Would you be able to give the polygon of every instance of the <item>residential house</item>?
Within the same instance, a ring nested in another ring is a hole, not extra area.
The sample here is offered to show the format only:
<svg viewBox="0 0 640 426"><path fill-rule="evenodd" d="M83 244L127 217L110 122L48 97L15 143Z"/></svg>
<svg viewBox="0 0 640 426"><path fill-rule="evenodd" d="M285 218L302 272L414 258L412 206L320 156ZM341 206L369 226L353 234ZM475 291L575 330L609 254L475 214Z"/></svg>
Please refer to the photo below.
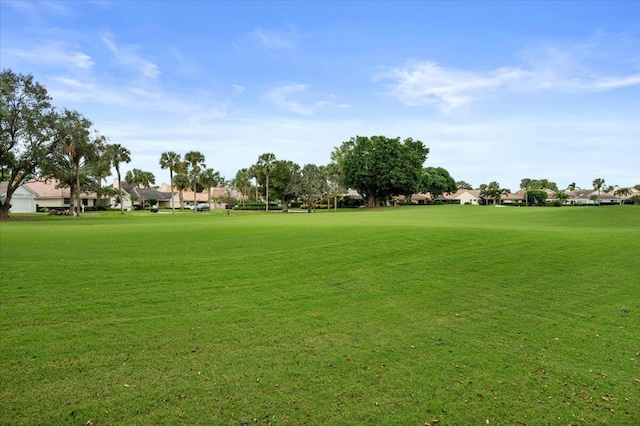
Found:
<svg viewBox="0 0 640 426"><path fill-rule="evenodd" d="M49 179L45 180L36 180L30 181L25 184L29 189L37 194L36 201L38 208L69 209L71 205L70 201L71 195L69 187L59 187L59 182L54 179ZM80 192L81 205L85 207L96 205L97 193L88 192Z"/></svg>
<svg viewBox="0 0 640 426"><path fill-rule="evenodd" d="M614 195L614 191L598 193L598 190L588 189L584 190L566 191L569 196L566 204L573 205L613 204L620 204L624 200L620 197Z"/></svg>
<svg viewBox="0 0 640 426"><path fill-rule="evenodd" d="M454 193L448 194L444 194L443 198L447 204L463 204L476 205L479 203L480 195L480 190L475 190L459 189Z"/></svg>
<svg viewBox="0 0 640 426"><path fill-rule="evenodd" d="M169 192L158 190L151 188L142 188L134 184L128 184L124 181L119 183L114 179L113 187L118 191L120 185L123 192L123 198L122 202L125 210L132 210L132 206L136 206L139 208L141 202L144 198L145 203L151 199L155 199L158 207L163 208L171 208L172 195L170 191ZM119 194L111 198L110 203L111 206L116 209L120 209L120 205ZM132 199L134 200L132 204Z"/></svg>
<svg viewBox="0 0 640 426"><path fill-rule="evenodd" d="M38 194L26 185L21 185L13 192L10 203L11 205L9 212L13 213L35 213L37 209L36 199ZM0 202L4 203L8 187L8 182L0 182Z"/></svg>

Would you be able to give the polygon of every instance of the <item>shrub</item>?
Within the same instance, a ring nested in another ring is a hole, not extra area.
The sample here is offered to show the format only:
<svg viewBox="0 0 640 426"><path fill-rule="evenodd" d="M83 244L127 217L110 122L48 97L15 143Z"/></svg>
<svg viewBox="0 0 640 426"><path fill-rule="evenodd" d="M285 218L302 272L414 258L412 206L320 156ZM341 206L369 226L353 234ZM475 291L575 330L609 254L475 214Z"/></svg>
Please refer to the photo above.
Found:
<svg viewBox="0 0 640 426"><path fill-rule="evenodd" d="M245 203L245 205L244 206L240 205L235 206L235 210L265 210L266 208L266 204L264 203ZM283 207L272 203L269 203L269 210L281 210Z"/></svg>

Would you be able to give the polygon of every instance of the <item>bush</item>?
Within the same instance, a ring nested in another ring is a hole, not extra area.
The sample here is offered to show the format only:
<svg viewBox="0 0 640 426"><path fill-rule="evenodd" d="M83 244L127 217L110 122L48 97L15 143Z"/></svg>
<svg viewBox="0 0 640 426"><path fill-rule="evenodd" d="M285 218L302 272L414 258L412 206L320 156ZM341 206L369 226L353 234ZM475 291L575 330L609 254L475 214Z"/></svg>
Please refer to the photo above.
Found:
<svg viewBox="0 0 640 426"><path fill-rule="evenodd" d="M330 205L328 204L323 204L317 203L315 204L314 205L314 209L329 209ZM303 209L307 209L309 208L309 204L305 204L300 204L299 208Z"/></svg>
<svg viewBox="0 0 640 426"><path fill-rule="evenodd" d="M235 210L251 210L255 211L264 210L266 209L266 204L264 203L245 203L245 205L244 206L240 205L235 206ZM277 205L272 203L269 203L269 210L282 210L282 206Z"/></svg>

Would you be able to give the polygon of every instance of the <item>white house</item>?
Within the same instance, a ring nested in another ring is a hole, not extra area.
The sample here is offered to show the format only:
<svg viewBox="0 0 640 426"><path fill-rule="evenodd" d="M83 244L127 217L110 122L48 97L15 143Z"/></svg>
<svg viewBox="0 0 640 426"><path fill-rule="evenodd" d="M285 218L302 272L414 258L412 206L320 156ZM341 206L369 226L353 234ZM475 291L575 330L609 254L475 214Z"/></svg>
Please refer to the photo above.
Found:
<svg viewBox="0 0 640 426"><path fill-rule="evenodd" d="M17 188L13 194L10 202L11 206L10 211L12 213L36 213L36 199L38 194L27 186L26 185L22 185ZM8 182L0 182L0 201L4 202L8 186Z"/></svg>

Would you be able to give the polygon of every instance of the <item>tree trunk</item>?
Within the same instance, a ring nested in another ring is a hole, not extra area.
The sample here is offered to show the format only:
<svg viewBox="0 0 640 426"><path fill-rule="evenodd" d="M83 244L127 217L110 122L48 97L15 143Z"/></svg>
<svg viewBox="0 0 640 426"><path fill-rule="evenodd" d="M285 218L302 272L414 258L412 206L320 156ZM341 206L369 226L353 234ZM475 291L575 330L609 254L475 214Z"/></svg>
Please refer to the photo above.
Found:
<svg viewBox="0 0 640 426"><path fill-rule="evenodd" d="M0 207L0 219L8 219L9 217L9 213L10 203L12 196L12 192L7 192L6 197L4 201Z"/></svg>
<svg viewBox="0 0 640 426"><path fill-rule="evenodd" d="M266 211L270 210L269 209L269 192L268 194L269 188L269 175L267 172L266 177Z"/></svg>
<svg viewBox="0 0 640 426"><path fill-rule="evenodd" d="M368 195L367 200L367 207L376 207L376 197L373 195Z"/></svg>
<svg viewBox="0 0 640 426"><path fill-rule="evenodd" d="M173 182L173 169L170 168L170 184L171 200L172 214L175 214L175 209L173 195L174 197Z"/></svg>
<svg viewBox="0 0 640 426"><path fill-rule="evenodd" d="M121 182L121 177L119 167L116 167L117 176L118 182L118 190L120 202L120 207L121 215L124 215L124 202L122 193Z"/></svg>
<svg viewBox="0 0 640 426"><path fill-rule="evenodd" d="M75 187L76 203L74 214L75 218L80 216L80 208L81 204L80 193L80 167L79 160L76 166L76 178Z"/></svg>
<svg viewBox="0 0 640 426"><path fill-rule="evenodd" d="M194 196L193 197L193 210L195 214L196 210L196 208L195 210L196 204L196 190L197 188L195 180L194 179L193 192Z"/></svg>

